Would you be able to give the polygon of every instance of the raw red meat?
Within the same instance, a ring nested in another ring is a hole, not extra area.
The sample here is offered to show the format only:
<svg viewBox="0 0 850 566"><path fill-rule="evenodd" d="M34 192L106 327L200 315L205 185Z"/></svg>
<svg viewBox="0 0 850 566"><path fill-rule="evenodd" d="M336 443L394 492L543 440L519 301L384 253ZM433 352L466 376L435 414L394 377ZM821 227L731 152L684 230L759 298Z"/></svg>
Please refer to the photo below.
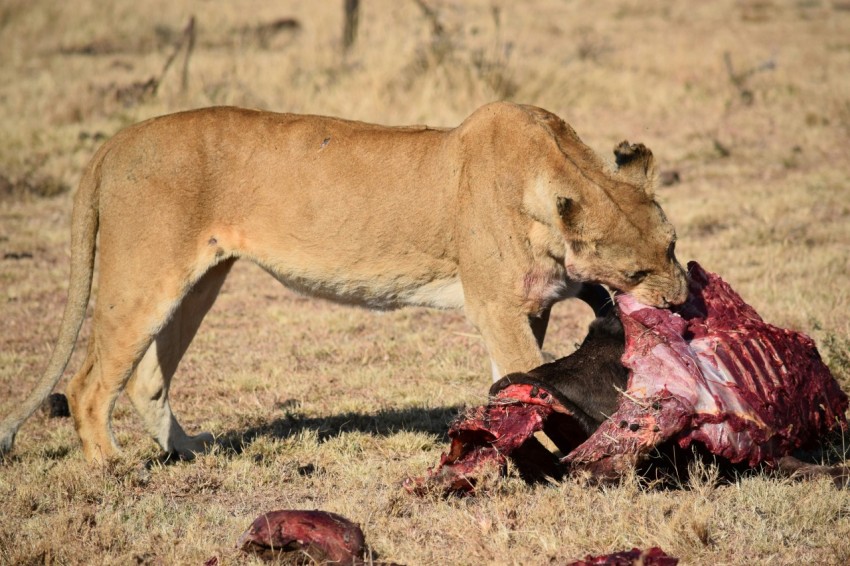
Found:
<svg viewBox="0 0 850 566"><path fill-rule="evenodd" d="M627 393L622 396L618 410L589 439L564 459L574 468L587 469L602 477L618 476L663 441L670 439L685 448L696 440L713 453L735 463L744 462L752 466L764 461L771 465L796 448L807 445L837 425L846 427L845 414L849 401L821 360L813 341L803 334L767 324L717 275L704 271L695 261L689 263L690 297L684 305L670 309L647 308L628 295L618 295L617 302L627 338L623 363L630 371Z"/></svg>
<svg viewBox="0 0 850 566"><path fill-rule="evenodd" d="M450 428L451 447L428 477L407 481L408 488L419 493L433 487L446 491L471 491L481 470L489 465L504 466L509 456L526 476L545 475L556 477L563 471L587 470L599 480L615 479L647 457L654 448L667 441L684 448L695 442L732 463L773 464L796 448L808 445L836 426L845 427L848 400L820 358L812 340L801 333L769 325L722 280L693 262L689 263L690 295L685 304L669 309L646 307L625 294L617 296L619 317L626 333L622 363L629 371L626 390L619 395L615 411L598 425L588 407L600 410L600 402L589 403L582 388L596 379L611 387L621 385L609 366L622 354L622 336L610 330L610 320L594 327L579 349L569 357L523 374L513 374L500 380L491 403L462 415ZM559 462L531 436L542 429L566 456ZM587 367L599 367L598 375L588 375ZM610 348L613 338L619 339L620 350Z"/></svg>
<svg viewBox="0 0 850 566"><path fill-rule="evenodd" d="M479 478L488 467L503 468L510 455L521 469L533 469L532 473L558 475L557 462L554 456L532 438L534 433L543 429L552 414L556 412L568 417L570 412L547 392L528 384L511 385L498 393L488 406L475 408L454 421L449 432L451 443L449 451L443 454L436 470L429 470L429 475L421 478L408 478L404 483L407 490L421 495L433 489L449 493L465 493L474 491Z"/></svg>
<svg viewBox="0 0 850 566"><path fill-rule="evenodd" d="M279 559L284 553L297 553L309 559L309 563L362 564L361 556L364 548L364 537L360 527L340 515L323 511L281 510L267 513L257 518L238 541L238 547L244 551L256 554L269 559Z"/></svg>
<svg viewBox="0 0 850 566"><path fill-rule="evenodd" d="M629 551L623 551L611 554L595 556L588 555L585 559L571 563L567 566L633 566L637 565L648 566L676 566L679 562L678 558L671 557L658 547L653 547L645 551L635 548Z"/></svg>

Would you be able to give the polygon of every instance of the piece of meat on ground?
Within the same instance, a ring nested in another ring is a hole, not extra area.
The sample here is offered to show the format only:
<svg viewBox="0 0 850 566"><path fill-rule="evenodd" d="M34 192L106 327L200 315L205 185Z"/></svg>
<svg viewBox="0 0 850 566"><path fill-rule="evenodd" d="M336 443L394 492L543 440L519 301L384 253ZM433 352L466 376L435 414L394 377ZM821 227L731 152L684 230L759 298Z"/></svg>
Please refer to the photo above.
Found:
<svg viewBox="0 0 850 566"><path fill-rule="evenodd" d="M316 510L280 510L266 513L257 518L241 537L238 542L238 547L245 552L256 554L266 559L278 560L288 554L307 558L310 563L363 564L361 557L364 549L364 537L360 527L342 516L328 512Z"/></svg>
<svg viewBox="0 0 850 566"><path fill-rule="evenodd" d="M664 551L657 547L653 547L646 550L642 550L635 548L629 551L623 551L605 555L601 555L595 556L589 555L584 559L570 563L569 566L676 566L680 559L667 555Z"/></svg>

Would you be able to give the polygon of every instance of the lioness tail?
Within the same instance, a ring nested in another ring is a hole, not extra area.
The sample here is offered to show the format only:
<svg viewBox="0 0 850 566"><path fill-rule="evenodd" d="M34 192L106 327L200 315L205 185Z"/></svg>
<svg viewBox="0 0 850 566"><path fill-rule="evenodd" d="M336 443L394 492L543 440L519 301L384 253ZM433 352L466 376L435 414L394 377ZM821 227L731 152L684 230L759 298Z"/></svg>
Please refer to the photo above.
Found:
<svg viewBox="0 0 850 566"><path fill-rule="evenodd" d="M22 423L41 405L60 379L72 354L79 331L85 316L92 284L96 236L98 228L98 199L101 163L106 152L104 147L83 173L73 206L72 221L70 279L67 300L57 342L48 364L35 388L23 403L19 404L12 413L0 425L0 455L11 451L17 431Z"/></svg>

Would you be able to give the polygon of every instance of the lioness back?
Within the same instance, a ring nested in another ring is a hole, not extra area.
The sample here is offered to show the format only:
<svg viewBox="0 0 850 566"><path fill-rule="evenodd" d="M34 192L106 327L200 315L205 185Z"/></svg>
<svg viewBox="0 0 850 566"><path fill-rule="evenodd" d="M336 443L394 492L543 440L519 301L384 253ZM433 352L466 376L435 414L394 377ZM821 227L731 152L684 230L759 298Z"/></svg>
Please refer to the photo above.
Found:
<svg viewBox="0 0 850 566"><path fill-rule="evenodd" d="M247 257L267 268L288 286L326 298L378 308L393 308L408 303L450 307L463 306L457 289L446 301L434 300L427 292L417 293L423 286L452 286L457 278L457 254L451 239L461 211L456 207L458 167L451 163L457 144L450 130L421 127L389 127L325 117L270 113L225 107L179 113L141 123L114 137L102 169L114 173L101 184L102 232L146 233L149 219L139 219L137 212L141 206L182 240L195 242L195 248L223 256ZM141 162L145 162L145 178L125 176Z"/></svg>

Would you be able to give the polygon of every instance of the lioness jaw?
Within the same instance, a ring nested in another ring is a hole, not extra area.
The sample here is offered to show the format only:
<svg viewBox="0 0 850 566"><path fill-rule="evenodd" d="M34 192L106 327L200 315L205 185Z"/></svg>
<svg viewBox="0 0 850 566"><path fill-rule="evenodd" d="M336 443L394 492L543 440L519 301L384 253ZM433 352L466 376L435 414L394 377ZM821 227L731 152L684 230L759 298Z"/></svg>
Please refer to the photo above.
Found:
<svg viewBox="0 0 850 566"><path fill-rule="evenodd" d="M117 450L111 430L111 412L116 396L125 389L146 428L163 449L188 456L207 448L210 435L188 436L173 415L167 398L174 371L236 260L243 258L257 263L285 285L313 296L384 310L409 305L463 309L482 334L497 376L538 366L543 359L540 351L551 305L578 292L581 281L599 281L634 293L649 304L679 301L684 279L672 253L673 230L653 197L655 169L651 152L642 145L620 144L615 169L608 166L557 116L535 107L496 102L479 109L456 128L389 127L318 116L303 116L230 108L212 108L167 115L126 128L103 145L84 171L73 205L70 295L57 348L35 391L1 426L0 449L10 450L17 429L54 387L68 362L89 299L96 240L99 236L100 271L92 342L85 360L67 387L68 398L86 458L103 462Z"/></svg>

